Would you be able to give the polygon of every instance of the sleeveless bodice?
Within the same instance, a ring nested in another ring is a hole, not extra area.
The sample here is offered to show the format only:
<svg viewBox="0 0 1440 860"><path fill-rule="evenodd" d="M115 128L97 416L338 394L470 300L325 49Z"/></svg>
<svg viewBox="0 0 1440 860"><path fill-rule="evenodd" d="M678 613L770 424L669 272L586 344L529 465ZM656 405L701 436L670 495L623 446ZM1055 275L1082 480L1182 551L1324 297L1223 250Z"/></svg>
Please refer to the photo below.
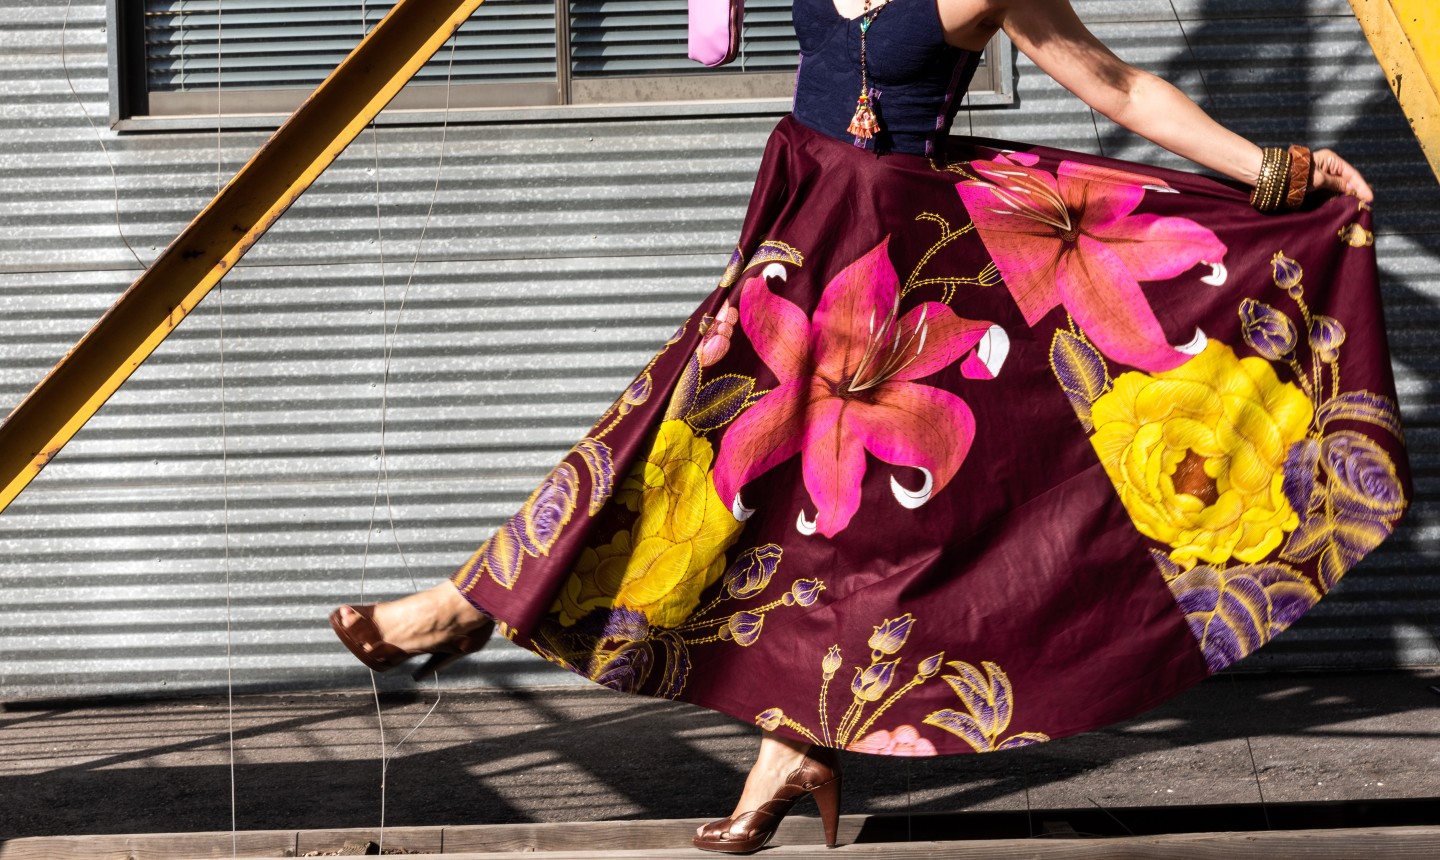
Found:
<svg viewBox="0 0 1440 860"><path fill-rule="evenodd" d="M795 0L792 7L793 22L801 50L793 110L796 120L824 134L871 150L937 156L957 109L958 103L978 63L979 54L947 45L935 0L889 0L865 36L870 95L883 130L872 140L859 140L847 132L861 88L860 47L861 20L841 17L831 0Z"/></svg>

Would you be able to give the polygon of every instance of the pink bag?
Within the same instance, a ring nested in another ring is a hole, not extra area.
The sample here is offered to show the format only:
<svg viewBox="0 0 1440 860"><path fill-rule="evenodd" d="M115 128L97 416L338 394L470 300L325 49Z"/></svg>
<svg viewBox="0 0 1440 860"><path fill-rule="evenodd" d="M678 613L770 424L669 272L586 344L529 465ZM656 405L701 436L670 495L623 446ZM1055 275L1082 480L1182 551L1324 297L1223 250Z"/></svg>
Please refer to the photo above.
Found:
<svg viewBox="0 0 1440 860"><path fill-rule="evenodd" d="M688 0L688 57L711 68L732 62L739 52L743 17L743 0Z"/></svg>

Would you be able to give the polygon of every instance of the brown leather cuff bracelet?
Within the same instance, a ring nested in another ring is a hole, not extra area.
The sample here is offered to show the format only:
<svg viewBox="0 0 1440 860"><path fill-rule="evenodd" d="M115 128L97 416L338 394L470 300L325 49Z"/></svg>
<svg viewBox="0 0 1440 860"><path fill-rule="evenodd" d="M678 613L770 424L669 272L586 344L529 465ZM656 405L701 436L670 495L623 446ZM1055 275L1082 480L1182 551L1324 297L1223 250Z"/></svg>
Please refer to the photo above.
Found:
<svg viewBox="0 0 1440 860"><path fill-rule="evenodd" d="M1313 157L1310 149L1304 146L1292 145L1288 150L1290 160L1287 192L1284 207L1291 210L1300 208L1313 183Z"/></svg>

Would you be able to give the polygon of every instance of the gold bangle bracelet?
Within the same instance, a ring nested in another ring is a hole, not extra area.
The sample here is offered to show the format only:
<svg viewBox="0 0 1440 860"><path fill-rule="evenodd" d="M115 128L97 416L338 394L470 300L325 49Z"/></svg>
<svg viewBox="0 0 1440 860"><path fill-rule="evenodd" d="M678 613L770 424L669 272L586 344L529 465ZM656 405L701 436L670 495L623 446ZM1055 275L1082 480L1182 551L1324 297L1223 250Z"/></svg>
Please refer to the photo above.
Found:
<svg viewBox="0 0 1440 860"><path fill-rule="evenodd" d="M1262 162L1250 199L1251 205L1260 211L1264 211L1265 191L1273 172L1274 160L1271 149L1267 148L1262 150Z"/></svg>
<svg viewBox="0 0 1440 860"><path fill-rule="evenodd" d="M1263 149L1262 164L1250 201L1257 210L1267 213L1277 211L1286 200L1290 185L1291 163L1291 153L1286 149L1275 147L1267 147Z"/></svg>

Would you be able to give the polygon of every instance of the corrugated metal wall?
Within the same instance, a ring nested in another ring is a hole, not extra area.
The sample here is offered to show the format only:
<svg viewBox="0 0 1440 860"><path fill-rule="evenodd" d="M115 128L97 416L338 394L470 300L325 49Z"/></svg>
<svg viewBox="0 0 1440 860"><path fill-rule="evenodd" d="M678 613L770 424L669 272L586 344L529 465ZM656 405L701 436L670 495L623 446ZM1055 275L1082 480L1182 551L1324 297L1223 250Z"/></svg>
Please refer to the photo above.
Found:
<svg viewBox="0 0 1440 860"><path fill-rule="evenodd" d="M333 641L323 617L335 602L398 594L445 576L500 522L714 283L734 239L771 116L457 125L450 128L433 216L426 221L440 153L440 126L383 127L355 144L0 519L0 697L218 690L226 683L227 575L235 683L239 689L363 685L366 676ZM1202 97L1223 121L1258 141L1334 143L1377 185L1384 292L1420 499L1400 534L1304 621L1244 667L1372 666L1440 662L1440 528L1435 343L1440 310L1440 194L1344 0L1176 0L1178 24L1168 0L1076 0L1081 13L1118 53ZM213 194L217 169L228 177L266 136L249 130L116 134L108 129L104 3L76 1L61 56L62 5L43 0L7 0L0 8L0 409L8 411L130 282L138 268L120 233L147 262ZM1100 120L1021 59L1018 108L961 114L957 130L1173 164L1177 161ZM508 645L489 649L450 678L453 684L565 683L569 678Z"/></svg>

